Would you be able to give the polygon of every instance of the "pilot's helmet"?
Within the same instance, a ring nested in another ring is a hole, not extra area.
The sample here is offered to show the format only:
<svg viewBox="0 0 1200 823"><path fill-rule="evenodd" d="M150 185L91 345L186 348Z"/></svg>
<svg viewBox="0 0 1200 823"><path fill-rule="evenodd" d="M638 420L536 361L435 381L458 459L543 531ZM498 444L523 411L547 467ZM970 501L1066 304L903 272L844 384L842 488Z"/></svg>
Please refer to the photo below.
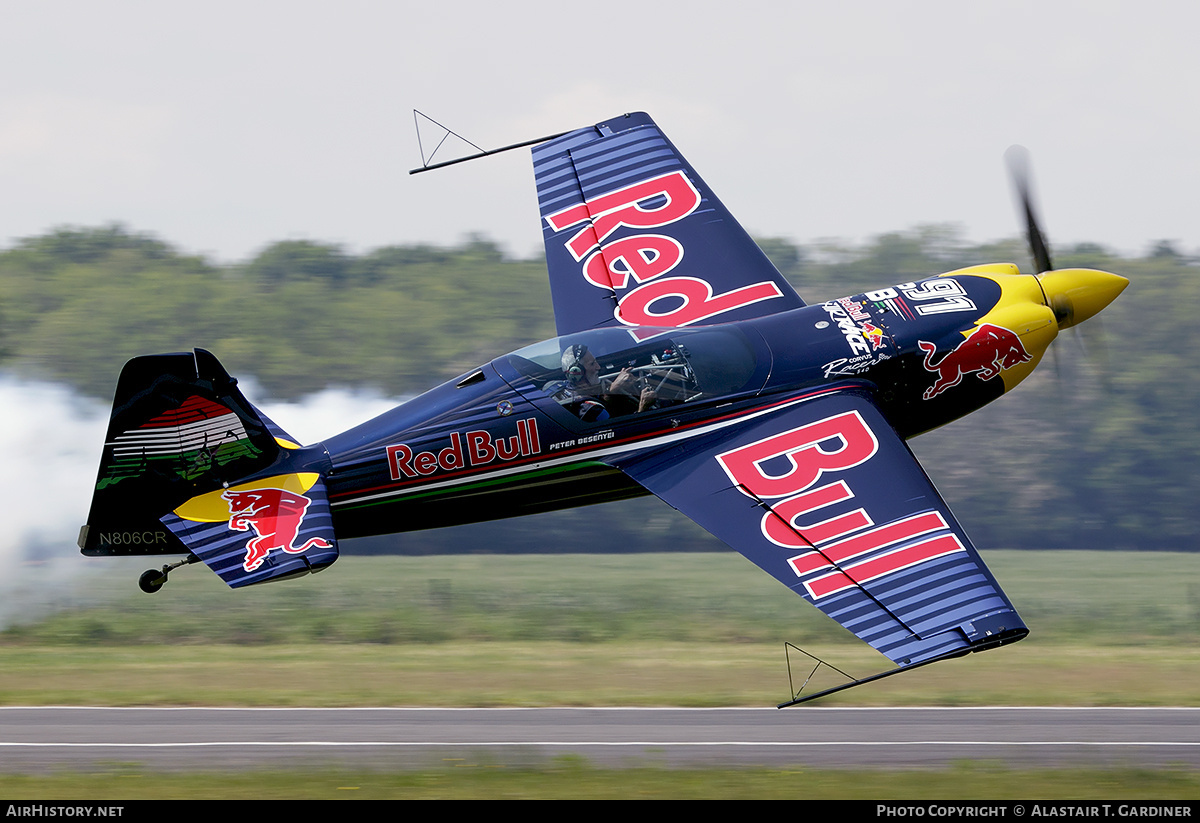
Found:
<svg viewBox="0 0 1200 823"><path fill-rule="evenodd" d="M581 361L588 350L587 346L583 344L573 344L563 352L561 362L563 373L573 385L579 383L585 379L586 371Z"/></svg>

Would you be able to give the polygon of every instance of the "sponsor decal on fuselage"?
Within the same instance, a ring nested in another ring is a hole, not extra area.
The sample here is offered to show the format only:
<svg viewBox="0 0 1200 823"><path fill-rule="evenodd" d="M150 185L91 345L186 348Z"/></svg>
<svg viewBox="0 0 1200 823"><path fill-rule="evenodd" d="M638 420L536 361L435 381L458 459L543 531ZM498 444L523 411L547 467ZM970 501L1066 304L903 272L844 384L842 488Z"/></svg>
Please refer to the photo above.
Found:
<svg viewBox="0 0 1200 823"><path fill-rule="evenodd" d="M939 511L920 512L878 525L864 506L802 525L799 521L813 515L821 518L821 509L856 499L848 479L837 476L871 462L880 450L877 437L857 411L850 411L803 425L717 455L716 460L740 491L767 507L759 525L764 538L791 554L786 561L815 601L941 556L966 549Z"/></svg>
<svg viewBox="0 0 1200 823"><path fill-rule="evenodd" d="M863 308L861 303L850 298L846 297L837 300L836 303L843 308L853 321L870 321L871 315Z"/></svg>
<svg viewBox="0 0 1200 823"><path fill-rule="evenodd" d="M387 446L385 450L391 480L411 479L431 475L439 471L450 471L502 462L535 455L542 452L536 418L530 417L516 420L516 434L508 437L497 437L484 429L462 432L454 431L449 434L449 445L439 450L415 452L409 445L401 443Z"/></svg>
<svg viewBox="0 0 1200 823"><path fill-rule="evenodd" d="M783 294L773 281L763 281L716 294L713 285L701 277L676 273L686 253L683 244L664 230L695 212L703 202L700 193L682 170L676 170L617 189L547 216L545 221L556 233L578 226L578 231L565 241L565 248L581 266L581 276L592 285L610 292L625 292L618 301L613 315L625 325L682 327L702 321ZM621 227L643 231L611 239ZM645 231L660 228L663 232Z"/></svg>
<svg viewBox="0 0 1200 823"><path fill-rule="evenodd" d="M866 372L876 364L891 359L891 355L883 354L874 355L866 354L845 358L839 358L824 365L823 370L825 378L837 376L855 376Z"/></svg>
<svg viewBox="0 0 1200 823"><path fill-rule="evenodd" d="M842 334L852 354L852 359L873 354L887 345L888 339L883 329L873 324L869 314L862 309L861 304L848 298L823 303L822 307Z"/></svg>
<svg viewBox="0 0 1200 823"><path fill-rule="evenodd" d="M552 452L577 446L591 444L611 440L615 437L615 431L611 429L607 429L596 433L576 438L555 442L550 445L547 451Z"/></svg>
<svg viewBox="0 0 1200 823"><path fill-rule="evenodd" d="M935 362L936 345L919 339L918 345L925 354L923 365L926 370L937 375L935 383L925 390L922 398L929 400L961 382L965 375L974 374L984 381L1000 375L1002 371L1032 360L1017 334L1009 329L988 323L984 323L974 329L966 339Z"/></svg>

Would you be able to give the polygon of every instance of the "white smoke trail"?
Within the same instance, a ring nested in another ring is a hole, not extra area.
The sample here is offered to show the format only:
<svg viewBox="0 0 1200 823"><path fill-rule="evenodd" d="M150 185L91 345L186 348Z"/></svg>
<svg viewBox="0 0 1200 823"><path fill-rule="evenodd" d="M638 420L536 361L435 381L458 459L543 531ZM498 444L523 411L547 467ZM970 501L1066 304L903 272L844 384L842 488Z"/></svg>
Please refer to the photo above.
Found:
<svg viewBox="0 0 1200 823"><path fill-rule="evenodd" d="M86 522L110 411L108 405L81 398L63 385L26 381L0 373L0 452L3 468L0 479L0 629L18 619L30 619L86 598L86 580L112 561L82 557L76 545L80 526ZM252 381L242 380L241 389L264 413L303 444L314 443L371 418L402 402L373 393L333 388L296 402L257 403Z"/></svg>
<svg viewBox="0 0 1200 823"><path fill-rule="evenodd" d="M296 402L257 402L254 381L239 379L239 387L245 396L268 417L304 446L323 440L379 415L404 402L407 398L398 399L385 397L376 392L365 390L327 389Z"/></svg>

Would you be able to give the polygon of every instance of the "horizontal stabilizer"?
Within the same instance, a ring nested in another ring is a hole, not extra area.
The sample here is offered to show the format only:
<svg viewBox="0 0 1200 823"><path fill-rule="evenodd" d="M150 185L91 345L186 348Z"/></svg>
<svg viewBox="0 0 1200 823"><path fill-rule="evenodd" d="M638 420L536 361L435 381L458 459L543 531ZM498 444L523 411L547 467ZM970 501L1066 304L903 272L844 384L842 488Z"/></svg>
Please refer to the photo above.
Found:
<svg viewBox="0 0 1200 823"><path fill-rule="evenodd" d="M207 493L189 501L162 518L162 522L190 551L211 568L231 587L239 587L316 572L332 564L339 556L324 479L315 471L268 477Z"/></svg>

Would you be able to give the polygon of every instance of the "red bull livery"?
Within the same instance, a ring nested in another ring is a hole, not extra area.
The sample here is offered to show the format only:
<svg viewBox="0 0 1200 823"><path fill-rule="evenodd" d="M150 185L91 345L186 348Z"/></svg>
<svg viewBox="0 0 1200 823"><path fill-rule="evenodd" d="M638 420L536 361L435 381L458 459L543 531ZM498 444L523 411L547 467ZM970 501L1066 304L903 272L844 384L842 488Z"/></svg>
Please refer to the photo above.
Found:
<svg viewBox="0 0 1200 823"><path fill-rule="evenodd" d="M277 550L290 554L301 554L314 547L325 549L333 547L330 542L320 537L311 538L297 546L301 526L312 499L277 487L244 491L227 490L220 495L230 503L229 529L242 532L253 531L257 536L246 543L246 556L242 566L246 572L254 572L272 551Z"/></svg>
<svg viewBox="0 0 1200 823"><path fill-rule="evenodd" d="M935 364L936 344L919 340L918 345L926 355L923 364L925 369L937 375L937 381L922 394L925 400L931 399L947 389L960 384L964 376L975 373L981 380L989 380L1000 375L1003 371L1031 360L1019 336L1010 330L989 323L985 323L965 332L967 338L952 351L943 354Z"/></svg>
<svg viewBox="0 0 1200 823"><path fill-rule="evenodd" d="M143 574L141 588L156 592L178 566L202 561L235 588L320 571L335 563L339 539L453 525L652 494L678 509L891 660L894 668L815 694L793 693L785 706L919 666L1019 641L1029 630L904 442L986 405L1028 377L1060 331L1101 312L1128 284L1122 276L1089 270L1054 270L1029 203L1024 208L1038 272L1022 274L1013 264L985 264L807 306L648 115L638 113L615 118L541 142L531 151L558 335L497 357L360 426L312 445L299 444L253 407L214 356L205 350L135 358L122 370L81 550L88 555L177 555L183 558Z"/></svg>

